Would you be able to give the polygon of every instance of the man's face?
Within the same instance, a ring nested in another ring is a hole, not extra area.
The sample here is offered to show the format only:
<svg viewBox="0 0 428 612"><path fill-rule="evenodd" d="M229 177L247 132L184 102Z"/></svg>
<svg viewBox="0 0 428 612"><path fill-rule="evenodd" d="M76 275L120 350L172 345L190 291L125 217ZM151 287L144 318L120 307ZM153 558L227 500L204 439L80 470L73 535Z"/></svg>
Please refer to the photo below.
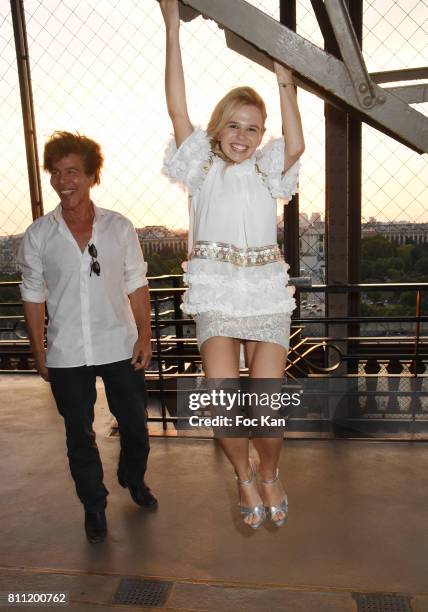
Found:
<svg viewBox="0 0 428 612"><path fill-rule="evenodd" d="M52 186L60 198L62 207L64 211L70 212L80 207L86 206L90 204L90 190L94 183L94 175L86 176L83 158L79 155L72 153L53 163L50 182Z"/></svg>

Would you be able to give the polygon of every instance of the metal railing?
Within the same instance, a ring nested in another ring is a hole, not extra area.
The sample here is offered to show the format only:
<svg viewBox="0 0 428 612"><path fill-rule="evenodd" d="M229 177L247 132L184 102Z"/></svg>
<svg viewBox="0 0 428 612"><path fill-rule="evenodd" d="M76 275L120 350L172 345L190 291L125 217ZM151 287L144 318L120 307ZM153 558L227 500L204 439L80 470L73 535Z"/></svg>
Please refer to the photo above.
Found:
<svg viewBox="0 0 428 612"><path fill-rule="evenodd" d="M367 404L372 406L393 394L387 405L409 395L408 384L417 385L426 379L426 365L428 361L428 336L423 333L428 317L421 312L422 297L428 290L428 284L384 284L378 284L297 286L296 299L301 302L303 294L323 294L327 300L329 294L338 293L350 294L414 292L415 298L414 314L390 316L302 316L293 318L285 377L290 381L334 379L364 379L364 385L358 394L362 397L368 397ZM153 360L146 372L146 379L151 406L149 421L161 424L164 433L171 424L176 428L178 419L176 408L177 380L203 376L202 364L196 341L193 320L182 316L180 310L181 296L184 290L179 275L151 278L151 289L153 344ZM0 370L3 374L36 372L28 341L24 337L23 317L21 313L1 315L6 308L21 309L21 302L0 300L0 333L13 329L18 331L16 339L0 339ZM407 401L407 408L400 408L398 417L378 407L378 413L364 420L371 425L380 420L383 428L395 421L402 428L406 422L416 436L425 431L428 407L422 402L426 399L423 394L416 399ZM326 419L307 415L294 419L294 427L307 430L313 427L317 432ZM382 326L387 333L393 324L399 324L402 331L381 336ZM17 282L0 283L0 296L3 289L17 288ZM376 325L377 333L364 334L364 326ZM329 327L334 325L335 335L329 334ZM343 326L343 333L337 334L338 325ZM310 327L316 327L316 334L310 334ZM165 288L158 285L167 282L171 285ZM248 373L244 368L240 373L245 377ZM359 421L365 416L362 408Z"/></svg>

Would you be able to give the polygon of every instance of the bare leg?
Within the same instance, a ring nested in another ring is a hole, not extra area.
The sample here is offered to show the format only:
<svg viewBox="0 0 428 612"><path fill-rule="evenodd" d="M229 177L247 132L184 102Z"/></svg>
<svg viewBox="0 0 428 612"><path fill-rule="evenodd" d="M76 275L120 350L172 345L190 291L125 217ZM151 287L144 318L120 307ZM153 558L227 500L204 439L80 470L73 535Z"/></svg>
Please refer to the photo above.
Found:
<svg viewBox="0 0 428 612"><path fill-rule="evenodd" d="M252 341L248 340L245 343L245 351L247 360L247 364L249 368L249 375L253 378L259 378L282 379L284 375L287 353L283 346L269 342Z"/></svg>
<svg viewBox="0 0 428 612"><path fill-rule="evenodd" d="M211 337L201 345L201 356L206 377L216 379L239 379L239 365L240 343L237 339L223 337ZM233 466L237 475L240 480L249 480L251 473L249 458L249 438L217 438L225 454ZM240 487L240 504L251 507L261 503L261 499L255 481L250 485ZM257 516L251 515L245 518L245 522L249 524L258 522Z"/></svg>
<svg viewBox="0 0 428 612"><path fill-rule="evenodd" d="M250 378L263 378L278 379L279 384L283 377L287 354L285 348L277 344L264 342L246 341L246 354ZM255 437L251 440L260 457L259 473L261 480L272 480L276 475L283 441L282 437L259 438ZM267 485L260 482L260 489L265 506L278 505L284 498L284 488L279 480L275 483ZM279 520L284 517L284 512L278 512L274 517Z"/></svg>
<svg viewBox="0 0 428 612"><path fill-rule="evenodd" d="M206 377L211 378L239 378L239 361L240 341L232 338L216 336L208 339L203 343L200 350Z"/></svg>

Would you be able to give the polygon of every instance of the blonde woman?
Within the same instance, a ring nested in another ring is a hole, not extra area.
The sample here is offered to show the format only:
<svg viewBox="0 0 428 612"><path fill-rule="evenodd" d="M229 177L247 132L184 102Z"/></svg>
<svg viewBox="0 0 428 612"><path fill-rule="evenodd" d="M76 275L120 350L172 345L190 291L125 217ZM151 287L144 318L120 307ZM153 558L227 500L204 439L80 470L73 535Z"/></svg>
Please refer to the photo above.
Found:
<svg viewBox="0 0 428 612"><path fill-rule="evenodd" d="M290 317L295 307L294 287L287 287L289 266L283 261L276 242L276 198L290 198L296 190L300 157L304 150L304 139L291 70L275 63L284 134L281 138L259 149L265 131L266 109L262 98L250 87L239 87L229 92L215 107L206 131L194 128L188 115L179 37L180 23L177 0L159 0L166 27L166 62L165 81L167 106L174 130L174 139L166 154L164 172L171 180L185 185L190 196L189 260L185 279L188 287L183 300L183 312L195 316L198 342L206 376L211 379L239 379L240 347L243 343L250 378L282 379L289 345ZM282 437L254 437L253 443L261 460L257 468L249 457L249 438L219 438L222 448L235 469L239 488L240 509L244 522L254 529L259 528L268 516L278 528L286 521L288 508L287 497L277 473L282 443Z"/></svg>

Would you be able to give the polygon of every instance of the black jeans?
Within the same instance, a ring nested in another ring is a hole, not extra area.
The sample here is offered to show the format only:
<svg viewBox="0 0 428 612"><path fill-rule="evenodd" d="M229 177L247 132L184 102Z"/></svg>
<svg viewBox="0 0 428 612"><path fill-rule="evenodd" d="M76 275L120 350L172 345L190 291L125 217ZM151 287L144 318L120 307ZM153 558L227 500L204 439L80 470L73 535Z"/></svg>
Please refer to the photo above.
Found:
<svg viewBox="0 0 428 612"><path fill-rule="evenodd" d="M59 413L63 416L65 424L68 456L71 473L75 483L78 496L87 511L97 512L105 508L108 492L103 483L103 470L93 428L94 414L94 407L96 399L96 376L100 376L104 383L109 409L118 421L121 447L118 470L118 477L132 485L143 481L149 452L149 441L147 427L146 394L143 373L133 369L129 360L96 366L84 366L72 368L49 368L49 376L52 390Z"/></svg>

